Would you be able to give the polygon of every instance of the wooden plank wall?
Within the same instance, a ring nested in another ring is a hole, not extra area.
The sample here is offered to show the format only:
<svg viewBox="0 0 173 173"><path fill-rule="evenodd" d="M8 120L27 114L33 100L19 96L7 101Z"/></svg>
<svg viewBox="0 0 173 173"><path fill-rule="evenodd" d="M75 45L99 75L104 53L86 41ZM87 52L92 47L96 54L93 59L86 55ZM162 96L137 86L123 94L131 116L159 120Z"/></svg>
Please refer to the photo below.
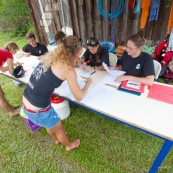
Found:
<svg viewBox="0 0 173 173"><path fill-rule="evenodd" d="M80 38L85 42L88 37L94 36L101 41L108 41L115 40L116 45L120 44L124 44L127 38L131 35L139 31L141 32L146 39L150 41L151 45L155 45L157 43L161 41L166 38L167 25L170 12L170 8L171 0L160 0L160 6L158 20L156 21L148 21L144 29L140 30L139 28L140 16L142 14L135 14L127 8L125 9L123 13L114 20L114 23L111 23L111 19L105 18L98 12L97 6L98 0L26 0L33 22L39 41L47 45L50 41L50 36L52 36L64 26L70 26L73 30L73 34ZM107 0L103 0L103 8L105 11L110 13L112 9L118 9L118 3L116 8L111 6L113 1ZM44 13L47 22L48 34L45 30L44 22L42 21L43 15L41 9L39 5L39 1L41 2ZM113 31L111 31L111 28L115 28L114 38L112 38ZM127 6L128 0L126 0L126 8Z"/></svg>

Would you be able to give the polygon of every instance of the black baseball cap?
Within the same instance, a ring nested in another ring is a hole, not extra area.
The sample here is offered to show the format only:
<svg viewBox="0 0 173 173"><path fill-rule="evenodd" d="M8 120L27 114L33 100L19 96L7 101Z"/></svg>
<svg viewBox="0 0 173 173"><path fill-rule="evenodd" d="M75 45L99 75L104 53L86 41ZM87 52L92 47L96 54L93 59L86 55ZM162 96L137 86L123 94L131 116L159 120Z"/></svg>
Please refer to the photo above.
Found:
<svg viewBox="0 0 173 173"><path fill-rule="evenodd" d="M86 40L87 46L96 47L99 43L99 41L94 37L90 37L90 38Z"/></svg>

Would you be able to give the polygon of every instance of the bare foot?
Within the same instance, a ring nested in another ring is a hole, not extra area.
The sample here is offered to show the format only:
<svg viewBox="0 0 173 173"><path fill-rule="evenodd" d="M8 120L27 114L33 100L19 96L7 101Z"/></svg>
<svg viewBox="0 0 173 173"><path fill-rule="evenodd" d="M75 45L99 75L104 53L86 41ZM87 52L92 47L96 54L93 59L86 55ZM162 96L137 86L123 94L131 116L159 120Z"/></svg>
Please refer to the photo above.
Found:
<svg viewBox="0 0 173 173"><path fill-rule="evenodd" d="M79 147L80 143L80 142L79 138L78 140L73 141L75 142L70 143L70 146L66 147L66 151L68 152L78 147Z"/></svg>
<svg viewBox="0 0 173 173"><path fill-rule="evenodd" d="M20 111L20 109L15 109L13 112L9 112L10 117L11 116L14 116L19 115Z"/></svg>
<svg viewBox="0 0 173 173"><path fill-rule="evenodd" d="M61 144L60 143L57 139L55 142L55 145Z"/></svg>

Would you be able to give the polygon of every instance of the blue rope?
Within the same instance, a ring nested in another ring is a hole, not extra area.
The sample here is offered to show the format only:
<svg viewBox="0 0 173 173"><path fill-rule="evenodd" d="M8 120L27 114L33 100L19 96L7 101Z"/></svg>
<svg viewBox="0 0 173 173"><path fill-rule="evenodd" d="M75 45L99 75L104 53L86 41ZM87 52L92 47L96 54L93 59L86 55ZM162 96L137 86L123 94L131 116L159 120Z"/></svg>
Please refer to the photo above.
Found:
<svg viewBox="0 0 173 173"><path fill-rule="evenodd" d="M125 0L120 0L120 3L118 8L116 12L112 13L107 13L103 10L102 5L102 0L98 0L98 5L97 5L99 13L104 17L109 18L116 18L117 17L124 11L125 7Z"/></svg>

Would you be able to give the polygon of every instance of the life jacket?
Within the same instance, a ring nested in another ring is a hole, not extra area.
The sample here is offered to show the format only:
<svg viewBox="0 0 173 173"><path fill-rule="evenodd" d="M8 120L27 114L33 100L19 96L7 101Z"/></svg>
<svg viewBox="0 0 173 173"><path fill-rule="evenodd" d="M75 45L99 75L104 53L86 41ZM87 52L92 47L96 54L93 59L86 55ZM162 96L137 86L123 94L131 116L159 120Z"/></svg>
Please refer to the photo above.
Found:
<svg viewBox="0 0 173 173"><path fill-rule="evenodd" d="M165 53L168 46L168 42L165 40L163 41L156 47L154 52L153 55L154 59L159 62L160 62L164 59L163 58L162 54Z"/></svg>
<svg viewBox="0 0 173 173"><path fill-rule="evenodd" d="M165 70L165 74L163 74L163 77L165 77L169 79L172 79L173 77L173 71L171 71L169 67L169 63L173 60L173 51L167 51L168 44L167 40L165 40L161 42L156 48L153 54L153 58L161 64L162 68L166 66L168 67L166 71Z"/></svg>

